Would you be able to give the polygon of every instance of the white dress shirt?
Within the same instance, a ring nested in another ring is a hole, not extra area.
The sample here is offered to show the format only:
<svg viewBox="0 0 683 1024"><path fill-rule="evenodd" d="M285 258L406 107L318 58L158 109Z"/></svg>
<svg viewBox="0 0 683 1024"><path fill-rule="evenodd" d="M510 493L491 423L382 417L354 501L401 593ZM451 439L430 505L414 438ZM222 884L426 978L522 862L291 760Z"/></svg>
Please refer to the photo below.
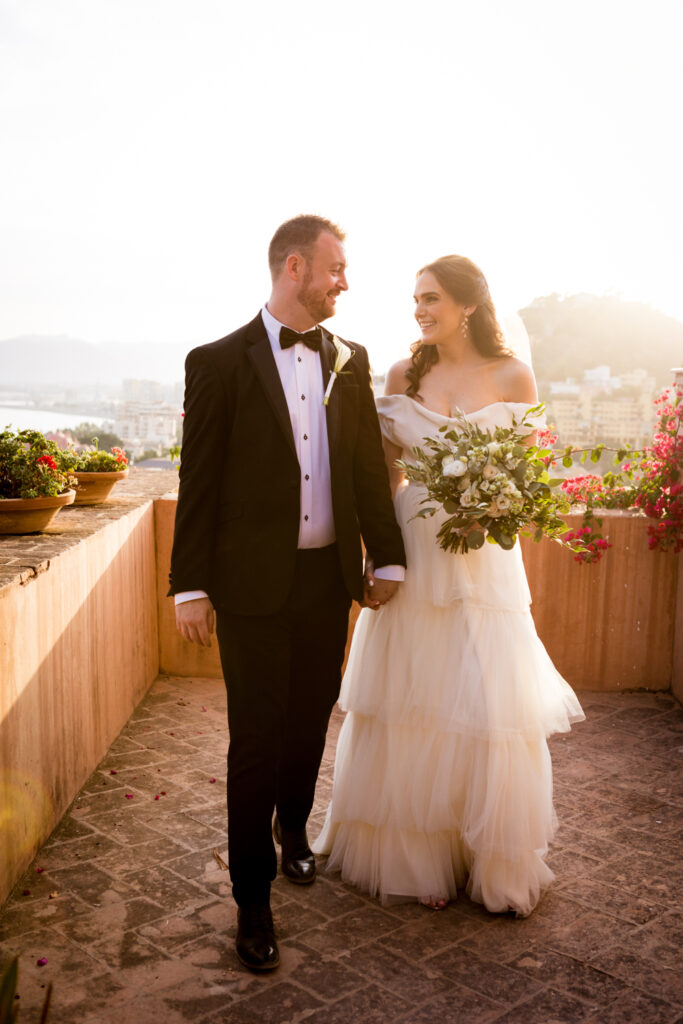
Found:
<svg viewBox="0 0 683 1024"><path fill-rule="evenodd" d="M264 305L261 313L285 396L290 416L296 451L301 471L300 488L300 517L298 543L300 549L325 547L336 541L332 501L328 437L321 361L318 353L299 342L286 349L281 348L279 337L281 325ZM383 566L374 571L377 578L402 581L406 570L401 566ZM207 596L205 591L187 591L175 595L175 604Z"/></svg>

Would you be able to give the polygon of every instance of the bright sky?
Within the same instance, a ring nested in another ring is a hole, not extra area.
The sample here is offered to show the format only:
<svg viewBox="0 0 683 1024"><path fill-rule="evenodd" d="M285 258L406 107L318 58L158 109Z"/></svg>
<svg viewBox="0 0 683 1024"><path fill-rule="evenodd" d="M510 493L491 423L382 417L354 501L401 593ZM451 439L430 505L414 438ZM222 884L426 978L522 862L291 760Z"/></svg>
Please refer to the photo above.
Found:
<svg viewBox="0 0 683 1024"><path fill-rule="evenodd" d="M414 273L423 263L451 251L468 255L482 266L500 312L510 312L543 294L612 291L645 301L683 320L682 41L683 7L679 0L422 0L350 0L334 4L308 0L0 0L0 238L0 339L25 333L66 334L92 341L174 341L192 346L219 337L252 317L269 292L266 249L276 225L299 212L320 212L346 228L350 287L330 328L369 347L376 371L405 354L416 333L412 315Z"/></svg>

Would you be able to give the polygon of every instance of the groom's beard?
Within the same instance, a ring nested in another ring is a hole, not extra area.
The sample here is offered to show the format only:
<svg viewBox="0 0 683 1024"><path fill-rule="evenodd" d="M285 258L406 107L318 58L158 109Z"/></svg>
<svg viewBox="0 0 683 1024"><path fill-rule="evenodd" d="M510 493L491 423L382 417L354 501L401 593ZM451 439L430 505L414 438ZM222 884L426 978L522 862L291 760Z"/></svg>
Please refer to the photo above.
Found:
<svg viewBox="0 0 683 1024"><path fill-rule="evenodd" d="M312 272L307 268L302 282L301 289L297 298L299 303L309 314L316 324L334 315L336 309L334 299L338 296L339 291L324 292L311 286Z"/></svg>

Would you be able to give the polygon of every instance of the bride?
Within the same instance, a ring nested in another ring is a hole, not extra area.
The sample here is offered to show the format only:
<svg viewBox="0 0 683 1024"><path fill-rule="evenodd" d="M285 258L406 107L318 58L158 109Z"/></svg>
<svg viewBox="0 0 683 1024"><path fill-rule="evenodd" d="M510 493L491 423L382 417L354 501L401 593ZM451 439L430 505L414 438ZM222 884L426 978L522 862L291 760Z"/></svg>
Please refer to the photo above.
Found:
<svg viewBox="0 0 683 1024"><path fill-rule="evenodd" d="M585 717L572 690L556 671L536 633L529 609L530 596L518 543L510 552L490 544L457 556L439 549L435 538L444 515L414 519L426 492L405 480L395 460L411 458L411 448L449 422L456 407L480 427L508 426L538 400L532 370L507 350L483 274L469 259L448 255L424 267L417 276L415 317L422 333L409 358L394 365L387 375L385 394L377 402L398 519L404 535L408 567L405 581L394 598L377 610L360 612L339 702L347 713L338 741L332 802L314 852L329 855L328 870L340 870L343 879L386 901L414 899L441 910L461 887L490 911L529 914L554 876L543 860L555 827L551 764L546 737Z"/></svg>

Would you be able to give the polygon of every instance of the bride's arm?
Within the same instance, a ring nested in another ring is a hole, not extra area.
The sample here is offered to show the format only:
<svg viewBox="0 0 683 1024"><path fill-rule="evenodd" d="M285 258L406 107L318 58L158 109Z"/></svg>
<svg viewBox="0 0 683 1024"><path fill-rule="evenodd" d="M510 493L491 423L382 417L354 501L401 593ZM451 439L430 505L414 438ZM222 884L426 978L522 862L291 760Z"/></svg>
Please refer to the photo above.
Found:
<svg viewBox="0 0 683 1024"><path fill-rule="evenodd" d="M401 458L402 449L398 446L383 437L382 441L385 459L388 471L392 496L395 496L398 488L403 482L405 475L402 469L396 466L396 461Z"/></svg>
<svg viewBox="0 0 683 1024"><path fill-rule="evenodd" d="M383 435L382 441L392 495L394 497L398 488L403 482L405 477L404 472L396 466L396 461L401 458L402 448L389 440ZM397 394L405 394L409 382L404 372L410 364L410 359L404 359L393 365L386 374L384 393L386 397Z"/></svg>

